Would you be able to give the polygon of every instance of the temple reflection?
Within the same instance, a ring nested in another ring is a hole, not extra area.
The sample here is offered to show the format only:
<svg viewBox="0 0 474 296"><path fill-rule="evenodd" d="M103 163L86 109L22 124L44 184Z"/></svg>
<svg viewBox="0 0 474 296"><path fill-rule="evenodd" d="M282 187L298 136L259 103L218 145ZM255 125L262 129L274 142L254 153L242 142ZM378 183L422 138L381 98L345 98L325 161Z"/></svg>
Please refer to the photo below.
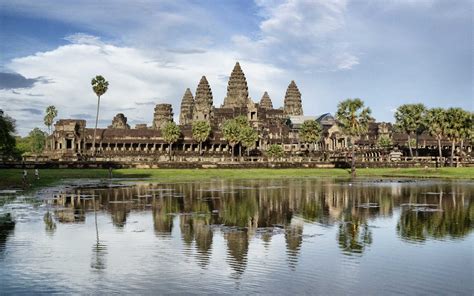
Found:
<svg viewBox="0 0 474 296"><path fill-rule="evenodd" d="M222 233L227 247L227 261L238 278L246 270L250 242L257 237L268 250L274 235L284 235L289 269L296 269L304 245L305 227L310 224L334 229L336 234L334 242L344 255L363 254L377 238L371 226L375 220L400 216L397 228L389 231L396 231L404 241L421 242L427 239L461 239L471 232L474 210L471 198L474 188L453 183L427 183L421 186L399 181L361 181L352 183L342 180L309 178L296 180L210 180L198 182L167 184L145 183L101 189L87 188L76 189L72 192L58 194L55 198L49 201L54 211L44 216L46 230L54 233L57 223L83 223L93 209L109 214L114 227L123 229L130 214L135 211L150 212L155 234L160 239L172 237L175 225L187 255L193 256L200 267L207 268L211 261L216 228ZM100 252L95 252L94 265L101 266Z"/></svg>

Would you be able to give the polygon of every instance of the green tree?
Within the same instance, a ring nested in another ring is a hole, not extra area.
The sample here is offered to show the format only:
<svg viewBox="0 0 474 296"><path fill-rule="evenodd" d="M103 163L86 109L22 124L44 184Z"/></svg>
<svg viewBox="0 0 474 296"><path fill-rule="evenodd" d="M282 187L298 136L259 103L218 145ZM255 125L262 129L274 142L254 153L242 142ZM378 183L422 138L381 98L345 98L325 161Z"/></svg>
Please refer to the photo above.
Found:
<svg viewBox="0 0 474 296"><path fill-rule="evenodd" d="M250 156L250 150L256 147L256 143L258 140L258 134L253 128L249 126L244 126L246 127L241 128L240 135L240 139L242 146L246 148L247 152L247 155Z"/></svg>
<svg viewBox="0 0 474 296"><path fill-rule="evenodd" d="M44 151L47 134L36 127L30 132L28 136L30 144L31 153L38 154Z"/></svg>
<svg viewBox="0 0 474 296"><path fill-rule="evenodd" d="M450 164L450 166L453 166L453 162L455 150L455 144L462 139L465 133L464 130L466 123L469 119L469 113L461 108L449 108L446 112L446 123L447 121L446 136L452 141Z"/></svg>
<svg viewBox="0 0 474 296"><path fill-rule="evenodd" d="M241 127L238 122L234 119L230 119L230 120L225 121L222 127L222 133L226 141L228 141L228 142L231 147L231 154L233 155L234 151L234 147L239 143L240 139L240 133ZM232 162L233 160L234 159L232 155Z"/></svg>
<svg viewBox="0 0 474 296"><path fill-rule="evenodd" d="M267 154L272 160L272 162L274 158L279 158L283 156L284 154L284 152L282 146L277 144L271 144L267 149Z"/></svg>
<svg viewBox="0 0 474 296"><path fill-rule="evenodd" d="M391 148L393 144L392 139L388 136L382 135L384 136L379 137L378 142L377 140L377 145L382 148L385 149L389 149Z"/></svg>
<svg viewBox="0 0 474 296"><path fill-rule="evenodd" d="M370 108L364 106L364 102L358 98L354 99L347 99L343 101L338 104L338 109L336 113L336 117L339 125L344 133L349 136L351 143L351 155L352 159L351 166L351 172L352 176L355 176L355 139L367 133L368 129L369 122L374 119L370 116L371 112Z"/></svg>
<svg viewBox="0 0 474 296"><path fill-rule="evenodd" d="M15 121L11 117L7 115L0 109L0 158L5 159L12 157L15 153L15 148L16 140L14 135L15 131Z"/></svg>
<svg viewBox="0 0 474 296"><path fill-rule="evenodd" d="M410 157L413 157L413 152L411 142L411 138L413 135L417 135L422 132L424 125L424 115L427 108L422 104L405 104L398 107L395 113L395 118L396 122L395 125L396 129L407 134L408 136L408 144L410 153Z"/></svg>
<svg viewBox="0 0 474 296"><path fill-rule="evenodd" d="M45 113L44 119L44 123L48 128L49 133L50 135L52 131L51 128L54 121L54 117L55 119L58 113L58 112L55 106L51 105L46 108Z"/></svg>
<svg viewBox="0 0 474 296"><path fill-rule="evenodd" d="M305 143L309 144L313 144L313 151L314 149L314 144L321 138L322 130L321 126L317 121L313 120L307 120L305 121L304 121L299 132L299 138Z"/></svg>
<svg viewBox="0 0 474 296"><path fill-rule="evenodd" d="M96 119L93 138L92 150L93 155L95 155L95 151L96 149L95 145L96 139L96 134L98 122L100 103L100 97L106 93L108 89L109 84L108 81L106 81L104 77L100 75L98 75L94 78L93 78L91 82L92 88L98 99L97 108Z"/></svg>
<svg viewBox="0 0 474 296"><path fill-rule="evenodd" d="M169 160L171 160L172 146L172 144L176 142L179 138L181 133L179 126L178 126L173 122L168 122L163 126L161 130L163 139L169 144Z"/></svg>
<svg viewBox="0 0 474 296"><path fill-rule="evenodd" d="M201 154L202 147L202 143L206 141L208 138L211 132L211 127L208 121L197 121L193 122L192 129L192 133L193 139L199 143L199 154Z"/></svg>
<svg viewBox="0 0 474 296"><path fill-rule="evenodd" d="M439 156L442 160L442 150L441 141L445 135L447 128L447 124L446 111L441 108L433 108L428 110L425 119L425 124L431 136L435 137L437 139Z"/></svg>
<svg viewBox="0 0 474 296"><path fill-rule="evenodd" d="M461 132L461 144L460 146L461 152L463 151L464 141L470 142L474 142L474 113L472 112L465 111L466 115Z"/></svg>

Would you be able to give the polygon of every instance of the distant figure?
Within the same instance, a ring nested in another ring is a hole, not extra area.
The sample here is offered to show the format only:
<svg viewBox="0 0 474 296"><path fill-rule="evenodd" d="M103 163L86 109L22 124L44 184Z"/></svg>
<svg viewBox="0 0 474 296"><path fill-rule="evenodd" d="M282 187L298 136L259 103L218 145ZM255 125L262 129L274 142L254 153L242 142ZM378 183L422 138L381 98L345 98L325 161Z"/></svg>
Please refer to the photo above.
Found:
<svg viewBox="0 0 474 296"><path fill-rule="evenodd" d="M27 171L28 170L24 169L22 174L22 178L23 186L26 186L27 184Z"/></svg>
<svg viewBox="0 0 474 296"><path fill-rule="evenodd" d="M35 176L35 179L38 180L39 180L39 170L36 168L34 172Z"/></svg>
<svg viewBox="0 0 474 296"><path fill-rule="evenodd" d="M111 180L112 176L112 168L113 167L109 166L109 177Z"/></svg>

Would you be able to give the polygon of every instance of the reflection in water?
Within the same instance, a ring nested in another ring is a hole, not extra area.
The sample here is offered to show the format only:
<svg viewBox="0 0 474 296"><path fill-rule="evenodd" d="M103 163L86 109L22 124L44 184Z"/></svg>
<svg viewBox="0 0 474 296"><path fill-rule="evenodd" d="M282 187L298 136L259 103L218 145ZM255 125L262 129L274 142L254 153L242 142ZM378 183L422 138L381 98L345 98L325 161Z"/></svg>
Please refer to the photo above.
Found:
<svg viewBox="0 0 474 296"><path fill-rule="evenodd" d="M56 229L56 227L57 227L52 214L50 213L52 212L47 211L44 215L43 220L45 224L45 229L48 234L52 235Z"/></svg>
<svg viewBox="0 0 474 296"><path fill-rule="evenodd" d="M4 253L7 240L9 236L13 234L15 226L15 222L13 221L10 213L5 213L7 214L0 215L0 259L3 258Z"/></svg>
<svg viewBox="0 0 474 296"><path fill-rule="evenodd" d="M405 240L422 241L428 239L462 238L471 232L474 211L471 197L474 186L457 183L431 183L427 181L421 185L414 183L359 181L350 183L325 179L301 179L296 180L265 180L235 181L215 180L204 182L165 184L138 183L132 186L103 189L85 188L57 196L54 202L57 206L55 213L60 223L71 223L84 222L86 212L94 209L96 205L103 211L109 212L114 226L120 230L126 225L128 215L133 211L151 212L154 230L158 238L171 238L175 222L179 228L179 234L188 255L194 255L200 267L205 268L210 264L216 228L222 231L227 247L227 261L238 277L246 270L250 241L257 236L268 249L271 244L273 234L284 234L288 264L293 269L297 267L303 243L305 223L314 223L337 230L336 243L344 255L363 254L375 239L370 222L378 218L391 218L399 213L396 233ZM106 255L105 246L97 240L94 262L106 262L99 257ZM54 231L55 223L48 213L44 218L47 229Z"/></svg>

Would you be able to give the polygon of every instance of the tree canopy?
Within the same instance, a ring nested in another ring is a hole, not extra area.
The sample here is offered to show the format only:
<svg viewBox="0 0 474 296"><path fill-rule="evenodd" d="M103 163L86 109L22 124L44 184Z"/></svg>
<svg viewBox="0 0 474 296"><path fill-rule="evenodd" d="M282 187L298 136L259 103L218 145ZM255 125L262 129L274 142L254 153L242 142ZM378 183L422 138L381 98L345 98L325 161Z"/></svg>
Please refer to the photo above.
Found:
<svg viewBox="0 0 474 296"><path fill-rule="evenodd" d="M15 151L15 146L16 140L14 135L15 131L15 123L14 119L7 115L0 109L0 158L8 158L14 155Z"/></svg>
<svg viewBox="0 0 474 296"><path fill-rule="evenodd" d="M49 133L51 134L51 127L54 121L54 118L57 116L58 112L55 106L53 105L51 105L46 108L45 113L44 119L44 123L48 128Z"/></svg>
<svg viewBox="0 0 474 296"><path fill-rule="evenodd" d="M317 121L313 120L308 120L304 121L299 132L299 136L302 141L306 143L316 143L321 137L322 130L321 126Z"/></svg>

